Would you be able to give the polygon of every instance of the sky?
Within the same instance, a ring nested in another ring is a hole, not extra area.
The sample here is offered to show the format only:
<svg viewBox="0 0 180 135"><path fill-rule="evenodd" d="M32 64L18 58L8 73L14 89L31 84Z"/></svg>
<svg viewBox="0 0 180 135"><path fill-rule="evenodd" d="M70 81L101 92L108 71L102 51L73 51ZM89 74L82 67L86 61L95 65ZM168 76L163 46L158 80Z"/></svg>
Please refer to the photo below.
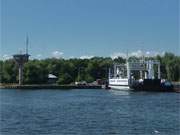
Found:
<svg viewBox="0 0 180 135"><path fill-rule="evenodd" d="M0 55L2 60L8 58L14 54L25 51L26 38L28 35L29 41L29 53L31 54L31 58L36 58L41 59L49 57L78 58L90 58L94 56L113 57L124 55L128 51L129 53L137 55L143 53L149 55L160 53L169 52L175 53L176 55L180 55L179 28L179 6L180 8L179 0L0 0L1 12L1 19L0 23L1 28L0 39Z"/></svg>

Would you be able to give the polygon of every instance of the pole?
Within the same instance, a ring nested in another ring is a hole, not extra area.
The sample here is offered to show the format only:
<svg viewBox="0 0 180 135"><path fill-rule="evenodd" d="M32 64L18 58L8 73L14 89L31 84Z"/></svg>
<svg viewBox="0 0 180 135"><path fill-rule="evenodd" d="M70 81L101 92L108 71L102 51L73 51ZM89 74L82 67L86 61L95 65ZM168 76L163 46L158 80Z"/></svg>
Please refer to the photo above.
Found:
<svg viewBox="0 0 180 135"><path fill-rule="evenodd" d="M78 68L78 83L80 79L80 68Z"/></svg>
<svg viewBox="0 0 180 135"><path fill-rule="evenodd" d="M129 66L128 62L126 62L127 73L127 77L129 80Z"/></svg>
<svg viewBox="0 0 180 135"><path fill-rule="evenodd" d="M114 77L116 77L117 73L116 64L114 66Z"/></svg>
<svg viewBox="0 0 180 135"><path fill-rule="evenodd" d="M23 83L23 65L20 64L19 67L19 85L22 85Z"/></svg>
<svg viewBox="0 0 180 135"><path fill-rule="evenodd" d="M160 67L160 63L158 63L158 79L162 78L161 77Z"/></svg>
<svg viewBox="0 0 180 135"><path fill-rule="evenodd" d="M140 79L143 79L143 72L144 71L140 70Z"/></svg>
<svg viewBox="0 0 180 135"><path fill-rule="evenodd" d="M27 35L26 40L26 54L28 54L28 49L29 39Z"/></svg>
<svg viewBox="0 0 180 135"><path fill-rule="evenodd" d="M111 77L111 69L109 68L108 78L110 79Z"/></svg>

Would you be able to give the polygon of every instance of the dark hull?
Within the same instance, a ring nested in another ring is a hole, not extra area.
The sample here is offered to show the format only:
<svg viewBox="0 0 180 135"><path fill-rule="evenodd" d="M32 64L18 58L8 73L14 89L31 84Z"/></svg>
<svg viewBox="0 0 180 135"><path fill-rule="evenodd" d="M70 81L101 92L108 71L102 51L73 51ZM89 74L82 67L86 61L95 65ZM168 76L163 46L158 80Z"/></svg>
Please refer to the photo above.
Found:
<svg viewBox="0 0 180 135"><path fill-rule="evenodd" d="M144 79L143 82L134 82L134 83L130 85L130 88L136 91L155 91L159 92L157 91L162 92L173 92L173 85L169 83L168 82L168 86L166 83L161 83L161 80L159 79Z"/></svg>

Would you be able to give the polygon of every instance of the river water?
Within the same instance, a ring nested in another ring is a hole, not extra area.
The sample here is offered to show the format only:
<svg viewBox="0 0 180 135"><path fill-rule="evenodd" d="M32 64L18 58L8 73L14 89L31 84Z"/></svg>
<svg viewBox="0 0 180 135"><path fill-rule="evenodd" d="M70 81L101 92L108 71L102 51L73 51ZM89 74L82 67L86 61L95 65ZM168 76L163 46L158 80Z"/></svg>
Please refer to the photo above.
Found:
<svg viewBox="0 0 180 135"><path fill-rule="evenodd" d="M131 92L108 90L99 90L101 89L93 90L88 89L82 90L13 90L4 90L0 90L0 135L151 135L155 134L166 135L180 135L180 94L176 93L140 92Z"/></svg>

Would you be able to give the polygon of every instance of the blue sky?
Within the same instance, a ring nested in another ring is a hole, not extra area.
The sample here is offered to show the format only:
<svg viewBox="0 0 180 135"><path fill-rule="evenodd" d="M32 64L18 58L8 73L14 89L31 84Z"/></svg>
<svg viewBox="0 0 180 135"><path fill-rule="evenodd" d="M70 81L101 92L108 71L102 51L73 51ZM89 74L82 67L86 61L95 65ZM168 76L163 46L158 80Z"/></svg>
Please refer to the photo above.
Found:
<svg viewBox="0 0 180 135"><path fill-rule="evenodd" d="M25 41L27 33L30 41L29 46L29 51L33 58L60 57L68 58L73 57L109 56L113 56L120 55L128 51L132 53L138 53L140 49L147 54L154 53L161 53L166 51L176 53L174 54L179 54L179 32L178 34L179 26L178 21L179 10L178 12L179 4L178 0L1 0L1 57L6 57L25 49Z"/></svg>

